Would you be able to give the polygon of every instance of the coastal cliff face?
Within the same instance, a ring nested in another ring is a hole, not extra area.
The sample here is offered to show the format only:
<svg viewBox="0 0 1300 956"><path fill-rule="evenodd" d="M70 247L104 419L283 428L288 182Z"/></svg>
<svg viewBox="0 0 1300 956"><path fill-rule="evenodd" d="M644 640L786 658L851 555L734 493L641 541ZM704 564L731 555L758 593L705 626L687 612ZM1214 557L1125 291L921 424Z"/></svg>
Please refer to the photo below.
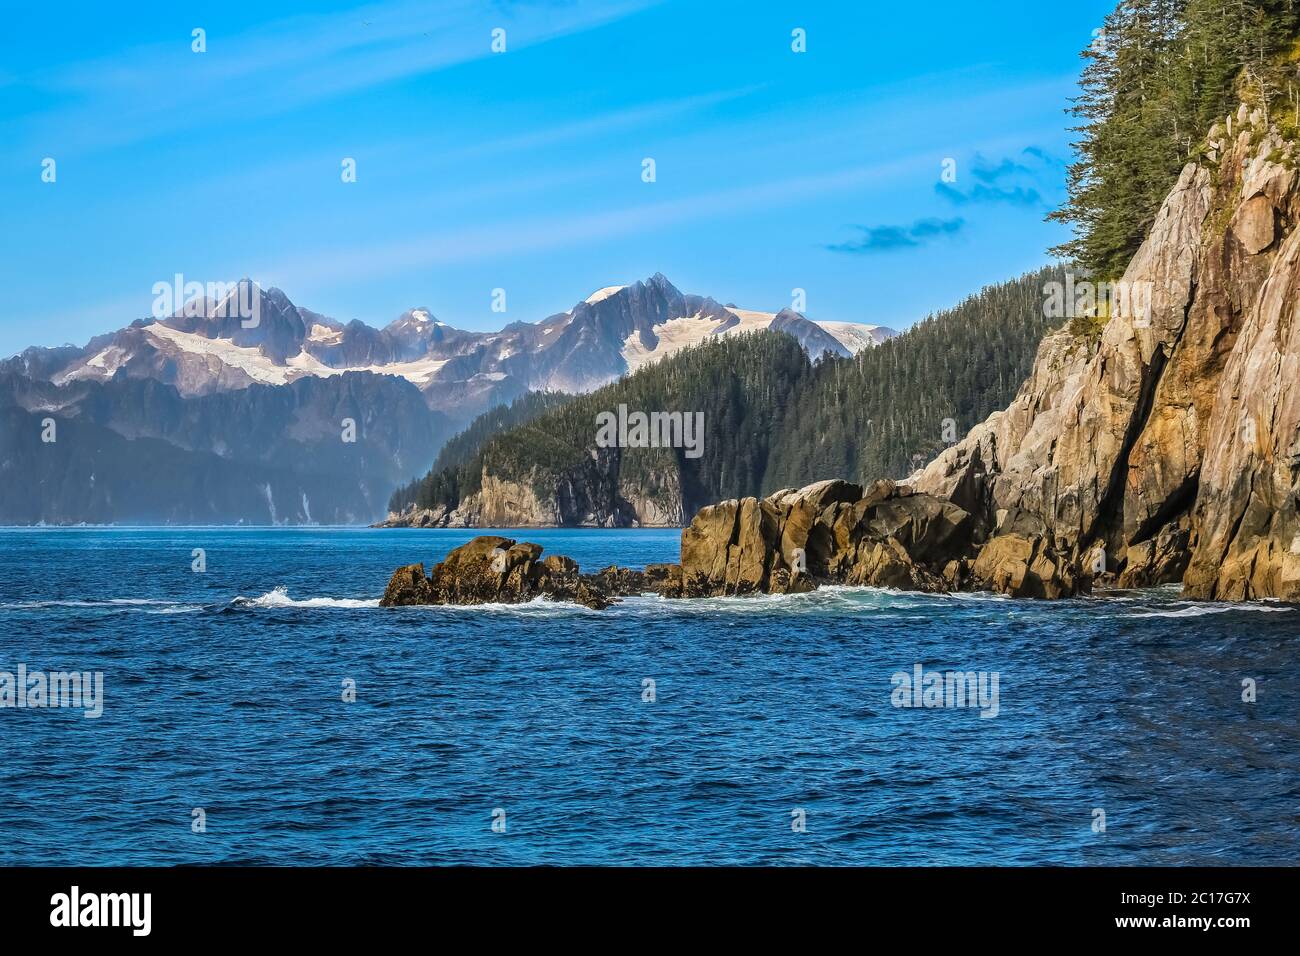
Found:
<svg viewBox="0 0 1300 956"><path fill-rule="evenodd" d="M1045 338L1033 371L1008 409L996 413L909 480L916 490L950 499L992 529L987 551L1008 535L1052 549L1105 583L1134 586L1181 582L1190 597L1231 600L1266 597L1300 601L1300 528L1296 508L1300 454L1300 336L1294 314L1300 299L1300 233L1293 229L1300 206L1294 148L1245 107L1211 130L1201 159L1186 166L1120 284L1149 294L1150 309L1115 310L1093 342L1074 326Z"/></svg>
<svg viewBox="0 0 1300 956"><path fill-rule="evenodd" d="M483 467L478 490L466 495L457 507L412 508L391 514L380 526L389 527L633 527L679 527L685 523L680 477L671 467L642 472L634 479L620 473L622 449L592 449L581 467L558 473L536 467L521 475L504 478Z"/></svg>

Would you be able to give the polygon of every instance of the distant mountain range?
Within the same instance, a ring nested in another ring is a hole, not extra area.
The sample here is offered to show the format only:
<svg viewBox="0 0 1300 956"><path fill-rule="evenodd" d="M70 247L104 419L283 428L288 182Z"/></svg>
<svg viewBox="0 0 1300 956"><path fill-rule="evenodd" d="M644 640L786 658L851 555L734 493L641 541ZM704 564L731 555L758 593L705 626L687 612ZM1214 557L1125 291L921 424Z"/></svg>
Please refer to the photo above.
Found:
<svg viewBox="0 0 1300 956"><path fill-rule="evenodd" d="M255 288L257 324L248 328L229 300L203 301L168 319L138 321L121 330L92 339L85 347L30 348L8 362L10 369L58 385L87 381L104 382L119 376L145 378L171 385L185 398L260 384L282 385L308 377L330 377L356 370L403 378L420 389L430 407L463 421L528 391L551 390L579 393L597 388L636 368L709 337L772 328L793 336L815 357L826 351L845 357L897 334L886 327L845 322L815 322L787 308L773 314L721 305L711 298L681 293L660 273L646 281L601 289L568 310L535 323L515 322L494 333L459 330L437 320L427 308L412 308L380 330L355 320L345 324L293 304L281 290Z"/></svg>
<svg viewBox="0 0 1300 956"><path fill-rule="evenodd" d="M382 517L388 493L401 481L428 468L445 440L480 413L532 391L588 392L701 340L770 328L793 336L811 355L849 356L896 334L883 326L812 321L793 311L758 312L679 292L662 274L645 281L603 288L564 312L535 323L515 322L494 333L454 329L423 308L411 309L380 330L358 321L340 322L292 303L282 291L246 285L222 298L197 300L165 319L143 319L77 347L31 348L0 363L0 475L0 523L361 523ZM62 427L55 442L42 441L42 423L52 419ZM344 440L347 420L354 423L354 440Z"/></svg>
<svg viewBox="0 0 1300 956"><path fill-rule="evenodd" d="M396 480L429 463L456 428L446 416L429 409L414 385L398 378L361 373L322 379L307 378L281 386L262 385L186 398L173 387L149 379L115 378L106 382L76 381L59 387L0 370L0 524L102 524L356 524L381 511Z"/></svg>

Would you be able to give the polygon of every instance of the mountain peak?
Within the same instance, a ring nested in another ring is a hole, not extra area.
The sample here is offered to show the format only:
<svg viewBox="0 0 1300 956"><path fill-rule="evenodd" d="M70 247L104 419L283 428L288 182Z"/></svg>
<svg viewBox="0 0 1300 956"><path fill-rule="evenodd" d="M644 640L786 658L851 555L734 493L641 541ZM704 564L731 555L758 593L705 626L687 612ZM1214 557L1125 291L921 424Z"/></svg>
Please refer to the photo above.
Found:
<svg viewBox="0 0 1300 956"><path fill-rule="evenodd" d="M680 297L681 293L662 272L657 272L645 280L639 280L630 285L611 285L598 289L584 300L585 304L593 305L626 291L638 289L648 289L656 291L667 298Z"/></svg>
<svg viewBox="0 0 1300 956"><path fill-rule="evenodd" d="M673 284L662 272L657 272L647 280L645 285L656 288L667 293L681 294Z"/></svg>
<svg viewBox="0 0 1300 956"><path fill-rule="evenodd" d="M435 318L431 310L423 306L407 309L386 327L390 329L400 327L417 327L440 326L445 324Z"/></svg>

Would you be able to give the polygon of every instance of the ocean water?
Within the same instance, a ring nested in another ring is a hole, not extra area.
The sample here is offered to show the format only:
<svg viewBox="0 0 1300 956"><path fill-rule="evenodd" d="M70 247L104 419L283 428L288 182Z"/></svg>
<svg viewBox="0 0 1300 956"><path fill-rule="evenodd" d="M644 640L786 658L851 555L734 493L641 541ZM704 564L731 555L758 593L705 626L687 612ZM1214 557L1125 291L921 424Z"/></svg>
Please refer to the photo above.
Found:
<svg viewBox="0 0 1300 956"><path fill-rule="evenodd" d="M201 529L0 530L0 670L103 672L103 714L95 719L74 708L0 708L0 865L22 864L948 864L1292 864L1300 862L1300 609L1279 604L1192 605L1168 589L1059 603L1017 602L993 596L928 596L871 589L828 589L809 595L676 602L638 597L603 612L541 602L517 607L380 609L376 603L394 566L434 560L472 535L461 530ZM676 559L678 534L669 531L550 531L507 533L574 557L586 568ZM936 670L998 674L998 707L894 707L894 674ZM205 550L206 572L192 571L194 548ZM1257 701L1242 702L1244 679L1255 681Z"/></svg>

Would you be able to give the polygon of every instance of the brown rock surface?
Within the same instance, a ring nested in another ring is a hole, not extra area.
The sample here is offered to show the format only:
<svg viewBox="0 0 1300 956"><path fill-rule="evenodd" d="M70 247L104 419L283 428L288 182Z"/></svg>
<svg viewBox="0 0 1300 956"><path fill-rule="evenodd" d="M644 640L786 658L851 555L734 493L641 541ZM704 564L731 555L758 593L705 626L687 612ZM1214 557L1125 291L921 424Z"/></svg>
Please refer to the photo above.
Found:
<svg viewBox="0 0 1300 956"><path fill-rule="evenodd" d="M1272 130L1245 126L1223 144L1216 166L1188 163L1123 278L1128 287L1149 289L1150 313L1112 314L1095 343L1075 338L1067 327L1043 340L1032 373L1009 408L996 413L910 479L918 491L953 500L992 528L1007 514L1030 515L1042 528L1003 542L994 537L974 565L975 576L1015 594L1040 588L1048 597L1084 586L1078 569L1098 548L1105 552L1103 580L1136 586L1182 581L1188 597L1231 599L1265 597L1300 600L1300 528L1296 508L1300 470L1300 237L1293 227L1300 209L1294 149ZM1038 533L1044 541L1025 554Z"/></svg>
<svg viewBox="0 0 1300 956"><path fill-rule="evenodd" d="M1055 553L1043 536L1029 536L1013 533L996 536L988 541L980 551L971 570L972 578L978 587L1022 598L1044 598L1053 599L1072 596L1082 587L1077 570L1068 560Z"/></svg>
<svg viewBox="0 0 1300 956"><path fill-rule="evenodd" d="M682 535L682 568L687 596L733 595L761 592L779 593L812 590L819 582L882 586L929 591L947 590L943 571L950 562L973 554L973 542L980 538L973 516L954 504L888 481L877 481L866 490L846 482L819 482L801 490L786 489L762 500L748 498L702 509Z"/></svg>
<svg viewBox="0 0 1300 956"><path fill-rule="evenodd" d="M1271 245L1275 237L1274 207L1267 196L1260 194L1254 196L1241 205L1233 216L1230 226L1233 233L1242 244L1248 254L1255 255Z"/></svg>
<svg viewBox="0 0 1300 956"><path fill-rule="evenodd" d="M432 603L432 590L422 564L412 564L397 569L391 578L381 602L381 606L406 606Z"/></svg>
<svg viewBox="0 0 1300 956"><path fill-rule="evenodd" d="M595 575L582 575L576 561L558 554L541 559L542 547L497 536L480 536L453 550L425 576L423 564L407 565L394 572L381 601L381 607L448 604L469 605L488 603L521 603L540 597L577 603L601 610L623 596L652 592L676 597L681 591L680 569L675 565L654 565L642 572L613 566Z"/></svg>

